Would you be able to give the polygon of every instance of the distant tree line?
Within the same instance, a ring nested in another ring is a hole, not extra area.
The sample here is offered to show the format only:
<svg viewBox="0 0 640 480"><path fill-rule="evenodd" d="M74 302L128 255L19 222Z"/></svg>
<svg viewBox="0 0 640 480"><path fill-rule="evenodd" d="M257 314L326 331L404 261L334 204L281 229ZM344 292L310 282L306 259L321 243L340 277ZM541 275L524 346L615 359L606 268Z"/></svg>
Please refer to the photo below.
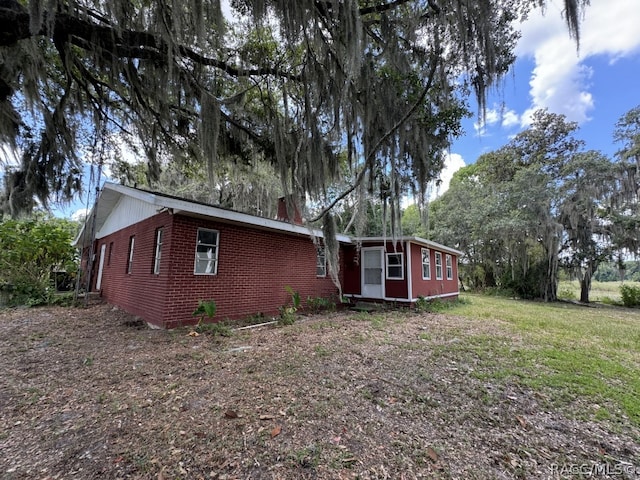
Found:
<svg viewBox="0 0 640 480"><path fill-rule="evenodd" d="M640 244L640 105L625 114L616 124L613 139L620 147L613 159L600 152L585 149L585 142L576 138L577 124L566 120L564 116L542 111L536 112L530 127L517 135L504 147L480 156L475 163L459 170L454 176L449 189L430 205L428 236L434 240L457 248L464 252L461 265L461 278L465 286L478 289L498 288L508 290L521 297L556 301L559 272L564 271L581 283L581 301L588 302L591 279L620 279L618 263L628 267L625 278L630 280L637 272L637 263L622 262L628 255L638 253ZM404 233L415 231L415 211L407 211L403 220Z"/></svg>
<svg viewBox="0 0 640 480"><path fill-rule="evenodd" d="M626 261L622 263L622 268L620 268L620 264L613 262L602 263L594 275L593 279L600 282L629 281L640 282L640 261Z"/></svg>

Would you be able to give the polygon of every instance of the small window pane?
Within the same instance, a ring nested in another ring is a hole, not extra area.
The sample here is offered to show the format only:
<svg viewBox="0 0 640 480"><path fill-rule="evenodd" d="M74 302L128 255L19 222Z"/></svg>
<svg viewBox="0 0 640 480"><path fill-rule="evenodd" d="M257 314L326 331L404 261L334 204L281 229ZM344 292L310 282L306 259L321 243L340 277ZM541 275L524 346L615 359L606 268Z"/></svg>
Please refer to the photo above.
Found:
<svg viewBox="0 0 640 480"><path fill-rule="evenodd" d="M394 279L402 279L404 275L403 268L403 253L393 253L391 254L387 254L387 278Z"/></svg>
<svg viewBox="0 0 640 480"><path fill-rule="evenodd" d="M430 250L425 248L424 247L421 251L422 257L422 278L426 280L429 280L431 276L430 269Z"/></svg>
<svg viewBox="0 0 640 480"><path fill-rule="evenodd" d="M132 273L132 267L134 255L135 237L136 236L131 236L129 242L129 248L127 262L127 273L130 274Z"/></svg>
<svg viewBox="0 0 640 480"><path fill-rule="evenodd" d="M452 256L448 254L446 256L446 267L447 279L449 280L453 279L452 257Z"/></svg>
<svg viewBox="0 0 640 480"><path fill-rule="evenodd" d="M199 274L204 274L213 275L217 274L218 248L218 242L219 236L217 231L204 229L198 229L197 242L195 256L195 262L194 273Z"/></svg>
<svg viewBox="0 0 640 480"><path fill-rule="evenodd" d="M319 246L316 251L317 255L317 276L322 277L326 276L326 258L325 247Z"/></svg>
<svg viewBox="0 0 640 480"><path fill-rule="evenodd" d="M162 245L163 229L161 228L156 231L156 242L154 254L154 261L153 274L159 274L160 270L160 265Z"/></svg>
<svg viewBox="0 0 640 480"><path fill-rule="evenodd" d="M442 255L439 251L435 253L436 271L436 279L438 280L442 280Z"/></svg>

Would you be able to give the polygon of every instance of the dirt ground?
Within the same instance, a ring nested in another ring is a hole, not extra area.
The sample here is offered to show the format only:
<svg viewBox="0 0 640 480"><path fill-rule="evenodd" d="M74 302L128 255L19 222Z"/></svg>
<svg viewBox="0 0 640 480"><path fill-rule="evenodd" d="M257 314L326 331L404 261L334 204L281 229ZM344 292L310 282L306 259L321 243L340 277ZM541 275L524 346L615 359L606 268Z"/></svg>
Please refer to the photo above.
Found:
<svg viewBox="0 0 640 480"><path fill-rule="evenodd" d="M373 317L347 312L308 317L291 326L254 329L223 338L210 335L188 336L188 330L155 331L107 304L87 308L43 308L0 311L0 473L2 479L318 479L438 479L587 478L640 478L640 431L624 419L596 421L583 413L591 407L576 400L556 409L544 393L521 389L514 379L497 380L489 374L493 364L465 347L473 336L490 336L516 346L521 340L493 321L475 322L448 315L396 313Z"/></svg>

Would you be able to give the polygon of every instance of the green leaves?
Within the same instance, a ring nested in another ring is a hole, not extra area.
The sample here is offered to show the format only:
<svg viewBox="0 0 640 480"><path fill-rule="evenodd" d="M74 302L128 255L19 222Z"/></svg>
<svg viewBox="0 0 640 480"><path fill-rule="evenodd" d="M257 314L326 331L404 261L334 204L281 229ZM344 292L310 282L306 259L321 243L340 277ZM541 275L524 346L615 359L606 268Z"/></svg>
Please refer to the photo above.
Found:
<svg viewBox="0 0 640 480"><path fill-rule="evenodd" d="M21 297L27 297L38 300L37 304L46 301L52 271L57 270L73 273L77 270L77 253L71 242L77 229L77 224L68 220L38 216L27 220L6 220L0 221L0 285L13 285L16 295L14 300L18 302L27 301Z"/></svg>
<svg viewBox="0 0 640 480"><path fill-rule="evenodd" d="M200 300L197 308L192 314L192 316L196 316L200 317L200 322L206 317L210 322L214 318L217 308L216 304L214 300Z"/></svg>

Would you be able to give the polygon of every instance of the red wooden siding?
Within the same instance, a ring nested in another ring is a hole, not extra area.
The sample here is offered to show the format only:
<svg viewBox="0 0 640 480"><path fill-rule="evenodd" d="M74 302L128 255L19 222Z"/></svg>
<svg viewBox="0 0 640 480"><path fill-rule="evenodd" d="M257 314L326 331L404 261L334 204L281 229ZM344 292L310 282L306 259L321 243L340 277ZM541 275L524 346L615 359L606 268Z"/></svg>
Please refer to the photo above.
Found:
<svg viewBox="0 0 640 480"><path fill-rule="evenodd" d="M388 298L401 300L403 299L408 300L407 263L407 256L404 249L405 245L405 242L399 242L394 245L393 242L387 242L385 256L384 260L385 264L384 272L385 278L385 297ZM387 260L386 253L397 253L402 254L403 270L403 279L391 279L387 278Z"/></svg>
<svg viewBox="0 0 640 480"><path fill-rule="evenodd" d="M427 297L454 294L458 292L458 283L457 256L452 254L452 259L453 275L451 280L447 280L446 275L446 252L442 252L442 277L441 281L436 279L435 253L437 250L414 243L411 244L412 277L412 293L414 299L423 296ZM431 280L423 280L422 275L422 256L421 252L422 248L429 248L431 272Z"/></svg>
<svg viewBox="0 0 640 480"><path fill-rule="evenodd" d="M279 307L290 302L290 295L284 290L287 285L299 292L304 303L307 297L328 297L337 295L337 289L329 277L320 278L316 277L316 249L309 237L292 235L183 216L163 213L121 230L97 242L98 250L103 243L115 242L110 266L103 268L102 295L107 301L141 317L146 321L169 328L196 322L192 314L200 300L215 300L217 307L216 320L239 318L260 313L276 315ZM219 231L218 266L217 275L194 275L195 248L198 227ZM160 275L152 274L156 231L160 226L164 227ZM136 235L132 275L126 274L127 255L130 235Z"/></svg>
<svg viewBox="0 0 640 480"><path fill-rule="evenodd" d="M359 295L361 292L361 273L360 258L357 249L355 245L347 245L342 248L342 254L344 259L343 264L344 279L343 284L343 293L350 295Z"/></svg>
<svg viewBox="0 0 640 480"><path fill-rule="evenodd" d="M451 254L453 275L451 280L446 279L446 252L442 251L442 262L443 280L436 280L435 267L435 255L436 249L410 241L410 246L407 250L407 241L396 244L395 249L392 242L386 242L386 253L403 253L404 280L386 279L386 254L385 258L385 298L410 301L416 299L420 296L447 296L456 297L458 290L458 271L457 258L456 254ZM345 294L359 296L361 292L361 268L355 244L344 247L344 278L343 289ZM421 248L429 248L431 263L431 280L422 280L422 263ZM373 241L369 242L363 241L362 248L382 246L383 241ZM408 299L409 279L411 277L412 298ZM410 260L411 268L407 268Z"/></svg>

